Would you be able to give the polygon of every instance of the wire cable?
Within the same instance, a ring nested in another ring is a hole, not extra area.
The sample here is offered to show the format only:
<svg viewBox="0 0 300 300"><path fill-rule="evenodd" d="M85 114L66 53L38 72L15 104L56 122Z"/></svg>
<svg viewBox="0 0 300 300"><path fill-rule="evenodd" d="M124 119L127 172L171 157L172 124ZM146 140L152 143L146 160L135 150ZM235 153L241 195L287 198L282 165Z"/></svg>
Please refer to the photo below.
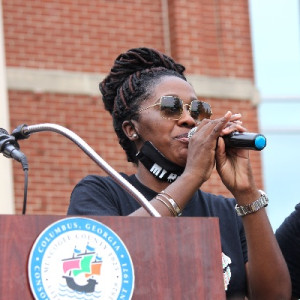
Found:
<svg viewBox="0 0 300 300"><path fill-rule="evenodd" d="M26 169L24 169L24 192L23 207L22 214L25 215L26 213L27 198L28 184L28 168Z"/></svg>

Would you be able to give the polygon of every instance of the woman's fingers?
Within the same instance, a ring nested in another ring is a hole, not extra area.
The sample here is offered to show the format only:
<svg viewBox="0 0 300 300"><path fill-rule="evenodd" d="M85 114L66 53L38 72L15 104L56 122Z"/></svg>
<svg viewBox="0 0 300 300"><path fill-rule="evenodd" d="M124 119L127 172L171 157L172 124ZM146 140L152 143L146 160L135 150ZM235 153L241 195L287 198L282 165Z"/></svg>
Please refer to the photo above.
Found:
<svg viewBox="0 0 300 300"><path fill-rule="evenodd" d="M230 120L232 122L239 120L242 118L242 115L239 113L235 114L232 114Z"/></svg>
<svg viewBox="0 0 300 300"><path fill-rule="evenodd" d="M227 135L235 131L242 132L248 131L247 130L246 128L242 126L241 115L242 114L233 114L229 111L221 118L212 120L206 119L205 119L199 123L199 125L190 130L188 137L190 138L196 133L200 130L203 134L205 130L207 135L215 138L221 136Z"/></svg>
<svg viewBox="0 0 300 300"><path fill-rule="evenodd" d="M229 110L222 118L218 119L212 121L211 126L211 132L210 134L216 138L220 136L225 129L225 133L226 132L228 124L236 124L232 127L239 126L241 126L240 125L233 123L229 123L232 117L232 114ZM233 130L231 125L229 125L229 127L231 126L231 128L229 132L231 132L231 130Z"/></svg>
<svg viewBox="0 0 300 300"><path fill-rule="evenodd" d="M239 123L235 123L229 122L231 123L228 123L226 127L222 130L221 134L220 134L221 136L229 134L235 131L242 132L244 132L248 130L240 124Z"/></svg>
<svg viewBox="0 0 300 300"><path fill-rule="evenodd" d="M197 126L197 127L192 128L188 134L188 137L191 138L195 135L199 136L199 132L201 132L202 136L210 137L211 138L215 138L219 136L224 128L225 128L230 119L232 114L229 110L222 118L212 120L210 119L205 119L200 122Z"/></svg>

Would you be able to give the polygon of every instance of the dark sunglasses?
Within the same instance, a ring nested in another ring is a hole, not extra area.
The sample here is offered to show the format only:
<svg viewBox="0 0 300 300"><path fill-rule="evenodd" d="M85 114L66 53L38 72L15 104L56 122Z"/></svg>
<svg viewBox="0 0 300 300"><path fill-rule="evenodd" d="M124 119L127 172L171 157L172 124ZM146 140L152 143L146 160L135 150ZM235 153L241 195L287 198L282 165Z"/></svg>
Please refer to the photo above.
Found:
<svg viewBox="0 0 300 300"><path fill-rule="evenodd" d="M173 96L167 95L169 96L163 96L160 98L158 103L149 106L141 109L137 112L140 112L156 106L160 106L160 111L162 118L170 120L179 120L182 116L184 106L187 106L190 113L191 117L197 121L201 121L204 119L209 119L212 114L211 106L207 103L199 100L194 100L189 104L185 104L179 97Z"/></svg>

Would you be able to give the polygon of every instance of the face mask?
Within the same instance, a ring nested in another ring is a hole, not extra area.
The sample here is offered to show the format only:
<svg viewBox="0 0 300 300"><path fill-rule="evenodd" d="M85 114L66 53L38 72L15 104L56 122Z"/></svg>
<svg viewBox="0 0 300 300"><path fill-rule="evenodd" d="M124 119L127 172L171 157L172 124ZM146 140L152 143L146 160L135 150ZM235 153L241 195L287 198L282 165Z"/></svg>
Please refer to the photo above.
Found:
<svg viewBox="0 0 300 300"><path fill-rule="evenodd" d="M162 181L170 182L174 182L177 178L179 176L184 172L184 168L177 165L168 160L165 156L157 150L151 142L146 141L143 145L141 149L136 155L139 160L153 176Z"/></svg>

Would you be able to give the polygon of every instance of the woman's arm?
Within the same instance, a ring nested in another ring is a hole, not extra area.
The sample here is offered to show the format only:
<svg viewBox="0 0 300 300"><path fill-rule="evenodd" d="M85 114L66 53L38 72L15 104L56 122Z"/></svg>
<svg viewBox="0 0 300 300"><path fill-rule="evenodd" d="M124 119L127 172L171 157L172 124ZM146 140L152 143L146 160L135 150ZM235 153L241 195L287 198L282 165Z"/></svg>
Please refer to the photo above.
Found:
<svg viewBox="0 0 300 300"><path fill-rule="evenodd" d="M265 207L257 211L246 215L242 217L247 243L248 252L247 275L249 299L291 299L291 283L288 269L280 249L278 245L267 215ZM252 173L249 157L249 151L237 149L225 149L224 141L219 141L216 158L217 165L217 169L225 185L231 192L235 198L239 206L242 206L250 204L257 200L261 195L256 187Z"/></svg>
<svg viewBox="0 0 300 300"><path fill-rule="evenodd" d="M291 285L289 273L284 259L275 238L267 216L265 207L257 212L247 215L243 217L243 222L246 235L248 251L248 262L246 266L247 279L248 283L248 293L249 299L291 299Z"/></svg>

